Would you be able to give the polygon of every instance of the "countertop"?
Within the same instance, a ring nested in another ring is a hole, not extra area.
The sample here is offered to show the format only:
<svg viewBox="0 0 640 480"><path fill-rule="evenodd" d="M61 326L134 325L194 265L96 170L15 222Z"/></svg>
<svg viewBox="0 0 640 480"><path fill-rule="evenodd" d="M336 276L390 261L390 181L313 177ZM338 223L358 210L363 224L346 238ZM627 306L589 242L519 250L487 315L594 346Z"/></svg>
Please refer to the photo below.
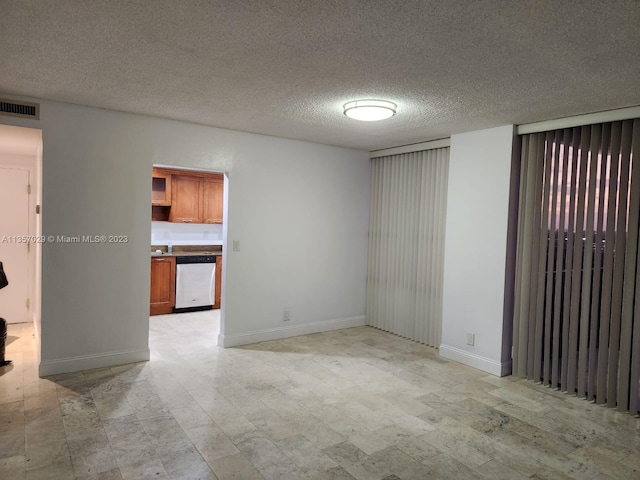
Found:
<svg viewBox="0 0 640 480"><path fill-rule="evenodd" d="M222 246L214 246L209 245L205 246L174 246L172 252L168 254L166 246L151 246L151 257L166 257L189 256L206 255L217 256L222 255ZM161 250L163 253L159 253L155 250Z"/></svg>
<svg viewBox="0 0 640 480"><path fill-rule="evenodd" d="M159 253L155 252L151 252L151 257L167 257L188 256L209 255L213 256L217 256L222 255L222 251L218 251L186 252L175 252L170 253L166 252Z"/></svg>

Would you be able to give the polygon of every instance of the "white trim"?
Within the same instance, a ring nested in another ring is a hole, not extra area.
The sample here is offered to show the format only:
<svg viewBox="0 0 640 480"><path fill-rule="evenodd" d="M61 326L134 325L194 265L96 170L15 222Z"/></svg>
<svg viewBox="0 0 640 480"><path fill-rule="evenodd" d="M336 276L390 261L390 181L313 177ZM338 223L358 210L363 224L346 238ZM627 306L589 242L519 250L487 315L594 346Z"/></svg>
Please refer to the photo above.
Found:
<svg viewBox="0 0 640 480"><path fill-rule="evenodd" d="M370 158L376 158L393 155L402 154L447 147L450 147L450 137L442 139L407 145L372 151L370 153Z"/></svg>
<svg viewBox="0 0 640 480"><path fill-rule="evenodd" d="M238 334L225 335L223 334L218 334L218 346L227 348L237 346L304 335L328 331L361 326L365 326L366 316L348 317L347 318L322 321L299 325L273 328Z"/></svg>
<svg viewBox="0 0 640 480"><path fill-rule="evenodd" d="M143 349L135 349L71 357L53 360L49 360L41 361L39 368L39 376L41 377L58 374L125 364L146 361L150 360L150 351L147 347Z"/></svg>
<svg viewBox="0 0 640 480"><path fill-rule="evenodd" d="M519 135L549 131L558 129L575 127L593 124L623 120L636 118L640 118L640 106L636 106L626 108L606 111L587 114L557 119L525 124L517 126L517 134Z"/></svg>
<svg viewBox="0 0 640 480"><path fill-rule="evenodd" d="M439 349L440 355L445 358L458 362L500 377L510 374L512 362L510 361L502 363L489 358L474 354L457 348L442 344Z"/></svg>

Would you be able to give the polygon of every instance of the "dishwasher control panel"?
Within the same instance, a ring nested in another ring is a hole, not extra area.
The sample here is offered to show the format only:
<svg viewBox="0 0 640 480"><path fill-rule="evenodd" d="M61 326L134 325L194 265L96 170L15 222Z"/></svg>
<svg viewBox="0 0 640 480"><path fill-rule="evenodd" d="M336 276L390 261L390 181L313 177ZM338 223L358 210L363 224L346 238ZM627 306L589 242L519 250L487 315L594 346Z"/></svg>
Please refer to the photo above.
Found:
<svg viewBox="0 0 640 480"><path fill-rule="evenodd" d="M216 263L216 255L192 255L190 256L176 256L176 264L188 264L209 263Z"/></svg>

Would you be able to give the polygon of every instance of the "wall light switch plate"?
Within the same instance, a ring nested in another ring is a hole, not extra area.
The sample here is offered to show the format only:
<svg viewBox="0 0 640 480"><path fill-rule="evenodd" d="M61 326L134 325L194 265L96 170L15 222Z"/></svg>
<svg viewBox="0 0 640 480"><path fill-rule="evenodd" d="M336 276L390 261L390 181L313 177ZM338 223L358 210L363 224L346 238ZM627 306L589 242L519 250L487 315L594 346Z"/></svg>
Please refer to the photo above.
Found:
<svg viewBox="0 0 640 480"><path fill-rule="evenodd" d="M233 251L240 251L240 241L238 240L233 240Z"/></svg>

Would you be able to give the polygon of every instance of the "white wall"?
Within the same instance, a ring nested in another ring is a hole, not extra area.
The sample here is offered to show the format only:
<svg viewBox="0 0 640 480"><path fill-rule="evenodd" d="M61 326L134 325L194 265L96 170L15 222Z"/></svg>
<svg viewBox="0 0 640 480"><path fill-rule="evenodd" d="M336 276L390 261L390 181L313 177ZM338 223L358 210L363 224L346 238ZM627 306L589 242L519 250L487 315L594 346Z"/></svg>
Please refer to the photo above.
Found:
<svg viewBox="0 0 640 480"><path fill-rule="evenodd" d="M447 207L442 344L440 348L441 355L497 375L505 375L511 371L510 350L503 343L504 328L505 276L509 211L510 179L514 133L512 125L451 136L451 143ZM467 346L467 333L475 334L475 346Z"/></svg>
<svg viewBox="0 0 640 480"><path fill-rule="evenodd" d="M370 166L367 152L270 137L52 102L41 101L41 121L1 118L0 122L43 129L43 234L48 235L127 235L129 243L113 244L46 243L43 248L42 297L42 342L41 375L148 359L148 318L151 175L153 163L229 172L226 228L230 239L241 240L241 252L225 251L224 268L226 279L223 315L226 325L219 342L229 345L334 328L364 324L367 257ZM291 322L282 322L282 307L291 308Z"/></svg>

